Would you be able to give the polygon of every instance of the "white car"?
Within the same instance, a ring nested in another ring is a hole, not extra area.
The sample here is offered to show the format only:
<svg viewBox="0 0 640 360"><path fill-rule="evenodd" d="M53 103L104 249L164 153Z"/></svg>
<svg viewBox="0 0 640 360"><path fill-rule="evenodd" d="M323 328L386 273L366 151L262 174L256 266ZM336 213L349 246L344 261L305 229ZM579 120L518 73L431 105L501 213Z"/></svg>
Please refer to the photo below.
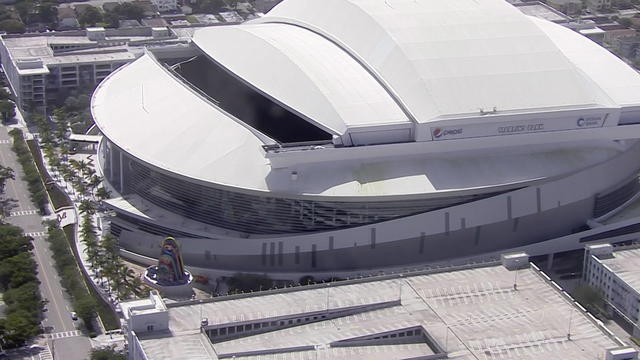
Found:
<svg viewBox="0 0 640 360"><path fill-rule="evenodd" d="M71 319L75 321L78 320L78 317L76 312L71 312Z"/></svg>

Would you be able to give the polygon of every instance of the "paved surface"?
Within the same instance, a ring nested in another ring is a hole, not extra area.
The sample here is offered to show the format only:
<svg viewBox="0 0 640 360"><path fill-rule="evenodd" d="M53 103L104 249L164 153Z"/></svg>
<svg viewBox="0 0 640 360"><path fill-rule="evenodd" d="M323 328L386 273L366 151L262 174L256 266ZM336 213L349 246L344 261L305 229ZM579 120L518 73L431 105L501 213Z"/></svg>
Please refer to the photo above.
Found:
<svg viewBox="0 0 640 360"><path fill-rule="evenodd" d="M87 359L91 346L88 337L83 337L77 329L78 324L71 319L70 314L71 304L61 285L53 264L52 255L44 238L45 229L42 223L43 218L39 215L30 200L26 183L22 179L22 170L16 159L11 147L10 137L6 127L0 127L0 164L14 168L16 180L9 180L6 187L6 196L17 200L16 207L11 210L11 216L6 219L10 223L22 227L25 233L34 238L34 253L38 266L38 277L42 296L48 300L42 324L47 334L65 334L65 336L50 336L40 339L41 348L28 351L13 352L10 358L21 359L49 359L53 358L57 359L74 360Z"/></svg>
<svg viewBox="0 0 640 360"><path fill-rule="evenodd" d="M426 357L440 350L427 345L423 337L426 332L454 360L488 360L505 359L524 360L557 359L585 360L602 359L605 349L621 345L578 308L541 274L533 268L510 271L501 266L486 266L455 271L420 275L406 274L400 278L313 288L301 288L297 291L280 292L225 301L221 298L210 302L195 302L168 308L169 330L138 334L138 339L149 360L179 358L186 353L189 359L208 359L222 357L251 360L301 359L318 359L384 360ZM199 331L202 318L208 319L207 332L220 340L213 344ZM335 347L335 342L352 342L350 347ZM366 338L367 344L358 342ZM229 334L236 338L225 338Z"/></svg>

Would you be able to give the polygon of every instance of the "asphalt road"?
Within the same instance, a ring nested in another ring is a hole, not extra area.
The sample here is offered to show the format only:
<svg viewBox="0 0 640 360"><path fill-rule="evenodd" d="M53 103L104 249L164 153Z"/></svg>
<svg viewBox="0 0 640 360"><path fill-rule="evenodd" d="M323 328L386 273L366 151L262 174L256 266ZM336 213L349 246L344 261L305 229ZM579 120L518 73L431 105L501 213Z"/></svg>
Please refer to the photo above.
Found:
<svg viewBox="0 0 640 360"><path fill-rule="evenodd" d="M42 325L46 332L48 349L43 343L42 348L31 351L20 351L12 353L11 357L17 359L54 359L77 360L88 359L91 346L90 339L77 330L78 322L71 319L71 304L67 295L60 284L60 280L54 267L51 252L44 238L45 229L42 223L43 218L39 215L30 200L27 185L22 179L22 171L11 148L11 142L6 127L0 127L0 165L11 167L14 171L16 179L7 182L5 196L17 200L16 207L11 210L11 216L6 219L10 223L22 227L25 233L33 237L35 259L38 264L38 276L42 297L48 300Z"/></svg>

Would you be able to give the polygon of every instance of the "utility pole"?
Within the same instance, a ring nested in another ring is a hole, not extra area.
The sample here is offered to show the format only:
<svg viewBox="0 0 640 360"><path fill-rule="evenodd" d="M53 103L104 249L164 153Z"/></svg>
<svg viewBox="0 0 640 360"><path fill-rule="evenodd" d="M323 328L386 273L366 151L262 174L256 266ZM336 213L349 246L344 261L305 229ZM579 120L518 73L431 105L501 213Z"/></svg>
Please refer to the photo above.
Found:
<svg viewBox="0 0 640 360"><path fill-rule="evenodd" d="M571 341L571 323L572 319L573 309L571 309L569 316L568 331L567 336L567 340Z"/></svg>

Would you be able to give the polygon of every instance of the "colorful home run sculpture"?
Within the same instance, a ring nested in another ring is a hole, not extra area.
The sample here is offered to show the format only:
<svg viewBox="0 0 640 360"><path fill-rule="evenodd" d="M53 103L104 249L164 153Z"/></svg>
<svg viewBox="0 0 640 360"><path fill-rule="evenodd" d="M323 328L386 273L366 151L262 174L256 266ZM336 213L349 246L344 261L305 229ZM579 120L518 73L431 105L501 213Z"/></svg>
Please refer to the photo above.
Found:
<svg viewBox="0 0 640 360"><path fill-rule="evenodd" d="M182 284L187 281L182 259L178 243L173 237L166 237L161 244L161 254L158 260L156 281L161 285L167 285Z"/></svg>

